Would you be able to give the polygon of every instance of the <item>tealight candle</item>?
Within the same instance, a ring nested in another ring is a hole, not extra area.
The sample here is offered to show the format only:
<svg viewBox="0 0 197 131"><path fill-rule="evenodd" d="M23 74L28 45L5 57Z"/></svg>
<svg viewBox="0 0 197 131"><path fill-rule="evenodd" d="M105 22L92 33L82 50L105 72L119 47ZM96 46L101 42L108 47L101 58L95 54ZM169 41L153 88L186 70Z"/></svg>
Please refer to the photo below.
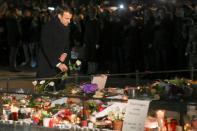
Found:
<svg viewBox="0 0 197 131"><path fill-rule="evenodd" d="M164 119L165 114L165 110L158 110L156 113L158 119Z"/></svg>
<svg viewBox="0 0 197 131"><path fill-rule="evenodd" d="M43 121L43 126L45 127L49 127L49 123L51 119L52 118L44 118Z"/></svg>
<svg viewBox="0 0 197 131"><path fill-rule="evenodd" d="M88 124L88 128L93 129L94 125L92 122L89 122Z"/></svg>
<svg viewBox="0 0 197 131"><path fill-rule="evenodd" d="M125 95L121 98L126 101L128 100L128 96L125 96Z"/></svg>

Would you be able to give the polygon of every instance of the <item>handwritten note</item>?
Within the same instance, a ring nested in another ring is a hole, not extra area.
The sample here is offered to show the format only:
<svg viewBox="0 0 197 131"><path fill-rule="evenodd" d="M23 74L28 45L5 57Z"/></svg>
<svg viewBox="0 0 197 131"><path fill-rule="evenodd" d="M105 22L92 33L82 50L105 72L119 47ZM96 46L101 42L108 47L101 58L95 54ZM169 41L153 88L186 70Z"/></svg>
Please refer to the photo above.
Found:
<svg viewBox="0 0 197 131"><path fill-rule="evenodd" d="M92 82L90 83L95 84L99 85L98 86L98 88L99 90L104 89L107 79L107 76L105 75L97 75L99 76L94 76Z"/></svg>
<svg viewBox="0 0 197 131"><path fill-rule="evenodd" d="M145 100L141 100L132 99L128 100L128 104L126 110L123 126L123 127L122 131L144 131L144 124L146 119L149 106L150 101Z"/></svg>

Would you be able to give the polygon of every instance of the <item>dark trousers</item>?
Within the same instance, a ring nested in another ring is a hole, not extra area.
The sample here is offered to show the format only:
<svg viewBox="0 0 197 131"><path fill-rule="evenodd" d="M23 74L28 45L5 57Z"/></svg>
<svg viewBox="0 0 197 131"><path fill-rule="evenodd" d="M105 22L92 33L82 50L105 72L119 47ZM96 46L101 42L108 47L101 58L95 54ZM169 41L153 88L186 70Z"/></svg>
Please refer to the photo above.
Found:
<svg viewBox="0 0 197 131"><path fill-rule="evenodd" d="M16 67L17 62L16 61L17 57L18 47L14 46L10 46L10 50L9 59L9 64L10 68L15 69Z"/></svg>

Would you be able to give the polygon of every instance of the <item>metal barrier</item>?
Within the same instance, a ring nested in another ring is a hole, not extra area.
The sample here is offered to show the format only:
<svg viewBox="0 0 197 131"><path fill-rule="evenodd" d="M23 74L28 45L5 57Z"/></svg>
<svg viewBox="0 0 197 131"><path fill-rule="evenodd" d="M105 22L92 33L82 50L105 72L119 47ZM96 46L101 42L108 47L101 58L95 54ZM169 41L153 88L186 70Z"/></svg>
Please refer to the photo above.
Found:
<svg viewBox="0 0 197 131"><path fill-rule="evenodd" d="M137 86L143 84L148 83L156 79L166 79L178 77L187 78L193 80L194 80L195 74L195 73L197 70L197 69L192 68L189 70L190 69L180 70L173 70L163 71L145 72L141 72L137 71L133 73L112 74L104 74L108 76L108 79L106 85L109 86L124 86L128 85ZM32 80L33 81L50 80L61 79L61 77L43 78L38 78L26 76L27 77L16 77L0 78L0 82L4 82L7 84L3 84L7 87L1 87L1 90L9 92L11 88L10 83L13 81L31 81L32 84ZM69 76L65 79L67 83L74 83L78 84L82 82L90 82L94 75L71 75L73 76Z"/></svg>

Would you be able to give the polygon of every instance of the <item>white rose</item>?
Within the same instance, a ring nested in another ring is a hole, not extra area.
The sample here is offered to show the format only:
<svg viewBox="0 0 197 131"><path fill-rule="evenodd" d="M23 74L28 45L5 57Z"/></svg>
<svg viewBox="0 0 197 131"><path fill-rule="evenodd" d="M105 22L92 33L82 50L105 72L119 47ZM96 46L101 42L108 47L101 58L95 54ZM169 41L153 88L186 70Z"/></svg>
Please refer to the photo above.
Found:
<svg viewBox="0 0 197 131"><path fill-rule="evenodd" d="M37 81L33 81L32 83L35 87L36 86L38 82Z"/></svg>
<svg viewBox="0 0 197 131"><path fill-rule="evenodd" d="M77 60L76 63L77 66L80 66L81 65L81 61L79 60Z"/></svg>
<svg viewBox="0 0 197 131"><path fill-rule="evenodd" d="M43 80L39 82L41 83L39 84L44 84L45 82L45 80Z"/></svg>
<svg viewBox="0 0 197 131"><path fill-rule="evenodd" d="M52 80L49 84L49 86L54 86L55 84Z"/></svg>
<svg viewBox="0 0 197 131"><path fill-rule="evenodd" d="M26 102L23 98L22 100L21 98L20 103L25 104Z"/></svg>

